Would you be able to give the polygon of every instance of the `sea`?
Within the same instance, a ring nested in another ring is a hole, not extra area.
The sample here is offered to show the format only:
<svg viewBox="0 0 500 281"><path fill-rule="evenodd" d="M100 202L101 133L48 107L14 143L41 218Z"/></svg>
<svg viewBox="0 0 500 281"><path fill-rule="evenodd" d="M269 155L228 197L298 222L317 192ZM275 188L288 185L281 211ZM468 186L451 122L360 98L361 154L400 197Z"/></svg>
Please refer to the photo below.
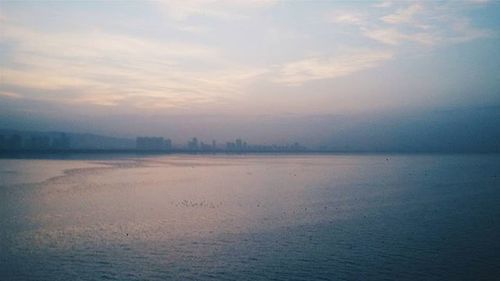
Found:
<svg viewBox="0 0 500 281"><path fill-rule="evenodd" d="M500 154L392 154L210 155L180 155L67 155L42 159L0 159L0 280L290 280L500 280Z"/></svg>

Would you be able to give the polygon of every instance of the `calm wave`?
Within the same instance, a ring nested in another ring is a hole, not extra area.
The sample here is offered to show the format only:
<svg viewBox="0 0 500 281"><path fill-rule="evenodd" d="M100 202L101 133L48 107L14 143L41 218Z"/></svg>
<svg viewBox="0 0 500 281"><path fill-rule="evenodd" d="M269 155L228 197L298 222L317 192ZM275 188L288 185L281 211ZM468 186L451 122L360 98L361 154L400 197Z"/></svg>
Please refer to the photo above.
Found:
<svg viewBox="0 0 500 281"><path fill-rule="evenodd" d="M130 159L64 160L0 160L0 280L331 280L496 280L500 272L500 155L343 155L311 156L167 156Z"/></svg>

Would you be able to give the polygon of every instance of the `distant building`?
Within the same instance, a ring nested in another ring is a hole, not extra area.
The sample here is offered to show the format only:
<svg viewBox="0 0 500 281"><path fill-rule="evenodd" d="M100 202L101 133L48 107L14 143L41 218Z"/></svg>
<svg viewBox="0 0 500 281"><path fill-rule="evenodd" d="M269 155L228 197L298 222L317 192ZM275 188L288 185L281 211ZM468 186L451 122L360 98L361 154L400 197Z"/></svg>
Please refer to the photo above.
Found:
<svg viewBox="0 0 500 281"><path fill-rule="evenodd" d="M188 149L194 151L200 150L199 149L198 139L195 137L193 137L192 140L188 141L187 146Z"/></svg>
<svg viewBox="0 0 500 281"><path fill-rule="evenodd" d="M30 140L29 141L26 145L27 150L28 149L39 150L45 150L50 148L50 138L47 136L31 136Z"/></svg>
<svg viewBox="0 0 500 281"><path fill-rule="evenodd" d="M244 140L238 138L238 139L235 140L235 142L227 142L226 145L226 150L229 152L243 152L248 151L249 147L246 141L242 141Z"/></svg>
<svg viewBox="0 0 500 281"><path fill-rule="evenodd" d="M69 149L70 147L70 139L67 135L66 133L60 133L59 136L53 139L51 147L54 149L59 149L57 150L65 149Z"/></svg>
<svg viewBox="0 0 500 281"><path fill-rule="evenodd" d="M210 144L202 142L200 144L200 150L206 152L216 151L215 150L215 149L213 145L214 144Z"/></svg>
<svg viewBox="0 0 500 281"><path fill-rule="evenodd" d="M242 140L240 139L236 139L236 143L235 141L236 146L236 150L241 150L242 148Z"/></svg>
<svg viewBox="0 0 500 281"><path fill-rule="evenodd" d="M297 142L295 142L290 148L291 151L303 151L307 150L306 147L305 147L301 145Z"/></svg>
<svg viewBox="0 0 500 281"><path fill-rule="evenodd" d="M171 150L172 148L172 143L171 139L165 139L164 143L165 145L165 149L167 150Z"/></svg>
<svg viewBox="0 0 500 281"><path fill-rule="evenodd" d="M137 137L136 140L136 149L141 150L171 150L172 144L171 140L169 139L165 139L162 137Z"/></svg>
<svg viewBox="0 0 500 281"><path fill-rule="evenodd" d="M229 152L237 150L236 149L236 144L232 142L227 142L226 145L226 151L230 151Z"/></svg>
<svg viewBox="0 0 500 281"><path fill-rule="evenodd" d="M22 149L22 137L19 135L15 134L11 136L7 139L6 144L6 148L10 150L17 150Z"/></svg>

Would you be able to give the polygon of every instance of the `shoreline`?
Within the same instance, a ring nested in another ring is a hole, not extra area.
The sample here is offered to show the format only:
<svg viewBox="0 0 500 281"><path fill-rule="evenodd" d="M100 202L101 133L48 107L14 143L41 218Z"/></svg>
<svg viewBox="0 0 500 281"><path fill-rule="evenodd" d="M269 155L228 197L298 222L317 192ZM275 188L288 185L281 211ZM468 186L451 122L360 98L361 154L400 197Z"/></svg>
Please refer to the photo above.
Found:
<svg viewBox="0 0 500 281"><path fill-rule="evenodd" d="M293 151L257 151L253 150L241 151L226 151L222 150L216 151L196 151L180 149L176 150L147 150L125 149L65 149L63 150L55 149L49 150L14 150L4 151L0 150L0 159L19 158L31 158L36 157L80 155L127 155L131 156L135 155L140 156L169 155L358 155L446 155L475 154L485 155L486 154L500 154L500 151L393 151L341 151L329 150L325 151L321 150Z"/></svg>

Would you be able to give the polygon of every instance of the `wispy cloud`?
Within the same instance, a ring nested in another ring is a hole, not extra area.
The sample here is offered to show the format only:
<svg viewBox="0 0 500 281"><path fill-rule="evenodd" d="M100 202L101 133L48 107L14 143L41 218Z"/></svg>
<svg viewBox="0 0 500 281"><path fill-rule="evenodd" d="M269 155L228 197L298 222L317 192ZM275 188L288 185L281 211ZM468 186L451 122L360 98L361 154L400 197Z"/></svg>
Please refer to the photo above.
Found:
<svg viewBox="0 0 500 281"><path fill-rule="evenodd" d="M252 10L271 7L273 5L278 1L274 0L240 0L236 1L222 0L165 0L157 2L165 13L173 20L182 21L195 16L201 16L225 20L240 20L248 17L247 13Z"/></svg>
<svg viewBox="0 0 500 281"><path fill-rule="evenodd" d="M12 92L0 91L0 97L4 97L12 99L22 99L23 97L23 96L17 93Z"/></svg>
<svg viewBox="0 0 500 281"><path fill-rule="evenodd" d="M181 25L183 24L175 26L176 29L181 31L198 34L203 33L204 33L210 30L211 29L205 26L193 25Z"/></svg>
<svg viewBox="0 0 500 281"><path fill-rule="evenodd" d="M392 1L381 1L381 2L374 4L371 6L378 8L387 8L392 6Z"/></svg>
<svg viewBox="0 0 500 281"><path fill-rule="evenodd" d="M0 65L1 69L0 88L2 99L34 99L63 104L121 108L138 108L146 110L170 110L200 108L232 110L268 110L261 105L278 99L269 93L291 94L297 101L296 107L300 109L307 98L301 86L315 81L350 76L356 82L356 73L382 66L390 60L399 60L403 53L412 55L420 51L439 56L450 45L495 36L498 23L491 20L479 22L476 17L487 6L499 3L451 2L415 2L387 1L375 3L319 2L282 2L277 5L278 0L258 1L203 0L179 1L148 2L146 6L133 1L121 6L101 3L94 5L55 3L53 8L31 3L5 3L0 12ZM248 104L254 95L264 98L253 109ZM323 89L320 95L328 96L328 91ZM393 65L382 70L390 71Z"/></svg>
<svg viewBox="0 0 500 281"><path fill-rule="evenodd" d="M394 45L398 45L405 41L409 41L418 43L426 45L432 45L437 43L440 40L432 34L423 32L418 32L410 34L405 34L394 28L389 28L385 29L364 30L364 35L370 38L385 44Z"/></svg>
<svg viewBox="0 0 500 281"><path fill-rule="evenodd" d="M392 24L407 23L411 21L415 15L423 9L422 5L421 5L417 3L411 5L406 8L397 10L395 13L388 15L384 16L381 18L384 22Z"/></svg>
<svg viewBox="0 0 500 281"><path fill-rule="evenodd" d="M451 22L450 26L453 33L447 40L451 43L460 43L482 38L486 38L490 37L495 36L495 32L491 30L478 28L473 26L470 21L470 20L462 18L463 19L455 19Z"/></svg>
<svg viewBox="0 0 500 281"><path fill-rule="evenodd" d="M165 42L132 36L94 31L73 33L75 32L44 32L33 29L20 26L5 24L2 28L2 41L8 40L16 43L18 52L23 52L48 56L56 56L62 58L67 58L76 57L80 58L87 57L95 57L140 56L145 54L154 56L171 57L189 57L206 58L215 56L215 50L204 46L179 42Z"/></svg>
<svg viewBox="0 0 500 281"><path fill-rule="evenodd" d="M468 1L474 4L486 4L492 1L490 0L470 0Z"/></svg>
<svg viewBox="0 0 500 281"><path fill-rule="evenodd" d="M369 14L365 15L365 21L359 25L361 34L366 37L384 44L396 46L405 42L428 46L435 46L459 43L492 36L494 32L490 30L483 28L474 27L470 20L463 14L462 10L469 8L470 5L461 5L459 9L454 5L448 3L418 2L402 8L399 8L381 17L376 16L376 13L371 14L371 20ZM390 7L383 10L391 10Z"/></svg>
<svg viewBox="0 0 500 281"><path fill-rule="evenodd" d="M61 100L107 106L116 105L140 98L154 100L157 107L176 107L191 106L196 103L220 102L221 97L229 97L241 90L245 80L250 78L253 69L227 64L219 55L217 50L208 47L179 42L164 42L145 38L105 33L96 31L85 33L43 32L18 26L10 26L4 25L1 40L17 46L10 58L11 64L2 66L1 85L6 85L37 90L66 92L66 95L59 95L54 102ZM209 71L197 67L199 63L211 66ZM233 74L242 72L247 74L238 76ZM135 104L140 106L140 101Z"/></svg>
<svg viewBox="0 0 500 281"><path fill-rule="evenodd" d="M388 60L393 59L393 53L386 51L359 51L335 57L322 57L320 56L308 58L288 63L280 67L275 82L282 83L289 85L299 85L309 81L321 79L329 79L349 75L367 69L375 67Z"/></svg>
<svg viewBox="0 0 500 281"><path fill-rule="evenodd" d="M362 25L364 22L363 17L361 14L353 12L345 11L334 11L336 12L329 13L327 16L327 21L334 23L340 24L355 25Z"/></svg>

